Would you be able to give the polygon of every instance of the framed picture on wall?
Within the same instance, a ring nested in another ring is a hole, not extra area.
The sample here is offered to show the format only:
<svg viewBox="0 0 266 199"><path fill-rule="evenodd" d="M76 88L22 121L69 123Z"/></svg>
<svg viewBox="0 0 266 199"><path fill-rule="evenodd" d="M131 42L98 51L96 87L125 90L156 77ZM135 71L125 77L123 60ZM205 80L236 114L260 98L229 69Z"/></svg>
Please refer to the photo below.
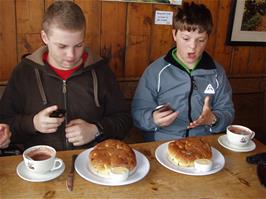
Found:
<svg viewBox="0 0 266 199"><path fill-rule="evenodd" d="M182 0L101 0L104 1L118 1L122 2L137 3L156 3L167 4L182 5Z"/></svg>
<svg viewBox="0 0 266 199"><path fill-rule="evenodd" d="M266 0L232 0L232 6L228 25L227 44L230 45L266 45Z"/></svg>

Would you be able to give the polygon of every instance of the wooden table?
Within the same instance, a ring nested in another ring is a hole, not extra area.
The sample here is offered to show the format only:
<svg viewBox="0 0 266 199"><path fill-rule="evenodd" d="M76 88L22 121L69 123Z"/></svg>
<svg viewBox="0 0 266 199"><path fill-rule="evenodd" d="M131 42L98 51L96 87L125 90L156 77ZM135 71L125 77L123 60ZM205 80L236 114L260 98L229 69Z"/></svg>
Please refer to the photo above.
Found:
<svg viewBox="0 0 266 199"><path fill-rule="evenodd" d="M216 139L221 135L207 136L203 138L210 142L212 146L221 152L225 158L225 166L220 172L206 176L191 176L177 173L169 170L161 165L156 159L154 154L155 150L162 142L157 142L145 143L130 145L135 149L144 154L150 160L150 170L147 176L140 181L129 185L119 186L106 186L94 184L87 181L75 173L74 186L73 192L68 192L66 188L66 180L67 174L70 168L71 158L72 154L80 154L81 150L58 152L58 157L62 158L66 164L66 168L63 174L59 177L53 180L46 182L41 182L35 183L22 180L16 173L16 167L22 160L22 156L0 157L0 199L23 198L91 198L89 199L97 198L101 199L108 198L143 198L141 199L156 198L161 199L168 198L181 199L190 198L225 198L240 199L250 198L259 199L266 198L266 189L261 186L256 174L256 166L246 163L247 156L262 152L266 152L266 146L256 140L256 149L251 152L240 153L231 151L220 146Z"/></svg>

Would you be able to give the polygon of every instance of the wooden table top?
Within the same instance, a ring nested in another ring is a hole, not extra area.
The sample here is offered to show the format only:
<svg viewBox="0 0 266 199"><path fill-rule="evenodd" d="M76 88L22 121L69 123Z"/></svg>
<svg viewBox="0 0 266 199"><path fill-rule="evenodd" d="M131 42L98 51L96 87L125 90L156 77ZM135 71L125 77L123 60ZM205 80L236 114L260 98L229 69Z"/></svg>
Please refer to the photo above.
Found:
<svg viewBox="0 0 266 199"><path fill-rule="evenodd" d="M177 173L170 170L161 165L155 158L155 150L163 142L155 142L135 144L130 145L135 149L145 155L148 159L150 163L150 170L146 177L136 183L120 186L107 186L94 184L82 178L75 171L74 182L74 188L73 192L68 192L66 188L66 182L67 174L70 169L71 159L72 154L78 154L82 152L81 150L66 151L58 152L58 157L64 160L66 167L62 175L55 179L45 182L30 182L22 180L16 173L16 167L22 160L22 156L0 157L0 198L6 199L15 198L88 198L92 199L97 198L101 199L108 198L141 198L145 199L152 198L172 198L176 199L195 198L227 198L238 199L252 198L261 199L266 197L266 189L261 186L256 174L256 165L251 165L246 162L246 157L257 153L266 152L266 146L256 140L256 149L250 152L234 152L224 148L218 143L217 139L222 134L209 136L203 137L215 148L222 153L225 159L225 165L223 169L215 174L203 176L193 176Z"/></svg>

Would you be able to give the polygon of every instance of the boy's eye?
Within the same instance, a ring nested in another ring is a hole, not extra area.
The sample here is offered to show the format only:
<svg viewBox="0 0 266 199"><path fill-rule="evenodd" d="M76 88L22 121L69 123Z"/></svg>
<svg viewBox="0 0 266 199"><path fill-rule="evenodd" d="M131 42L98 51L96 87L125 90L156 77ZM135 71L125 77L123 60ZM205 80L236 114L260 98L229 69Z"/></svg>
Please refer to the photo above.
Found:
<svg viewBox="0 0 266 199"><path fill-rule="evenodd" d="M81 43L75 46L75 47L79 48L83 47L84 43Z"/></svg>
<svg viewBox="0 0 266 199"><path fill-rule="evenodd" d="M199 42L205 42L205 39L200 39Z"/></svg>
<svg viewBox="0 0 266 199"><path fill-rule="evenodd" d="M65 45L58 45L59 48L65 48Z"/></svg>

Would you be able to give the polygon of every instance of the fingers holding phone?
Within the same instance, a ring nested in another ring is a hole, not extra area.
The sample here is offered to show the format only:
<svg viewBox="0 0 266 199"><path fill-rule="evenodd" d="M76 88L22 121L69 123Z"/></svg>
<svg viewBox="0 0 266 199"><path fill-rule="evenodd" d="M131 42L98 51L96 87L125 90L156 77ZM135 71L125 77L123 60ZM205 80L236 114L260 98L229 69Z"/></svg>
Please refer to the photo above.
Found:
<svg viewBox="0 0 266 199"><path fill-rule="evenodd" d="M173 112L174 111L169 104L162 104L164 105L160 105L155 108L155 111L160 112L164 112L169 111L167 112L172 111Z"/></svg>
<svg viewBox="0 0 266 199"><path fill-rule="evenodd" d="M63 109L58 109L54 111L50 114L50 117L59 118L61 118L65 116L66 111Z"/></svg>
<svg viewBox="0 0 266 199"><path fill-rule="evenodd" d="M65 112L60 109L59 110L57 105L53 105L44 109L35 115L33 119L34 126L37 131L44 133L52 133L56 132L58 127L62 124L64 120L64 116Z"/></svg>
<svg viewBox="0 0 266 199"><path fill-rule="evenodd" d="M153 119L155 124L161 127L163 127L168 126L174 122L178 115L178 111L177 113L169 104L165 104L157 106L153 112Z"/></svg>

